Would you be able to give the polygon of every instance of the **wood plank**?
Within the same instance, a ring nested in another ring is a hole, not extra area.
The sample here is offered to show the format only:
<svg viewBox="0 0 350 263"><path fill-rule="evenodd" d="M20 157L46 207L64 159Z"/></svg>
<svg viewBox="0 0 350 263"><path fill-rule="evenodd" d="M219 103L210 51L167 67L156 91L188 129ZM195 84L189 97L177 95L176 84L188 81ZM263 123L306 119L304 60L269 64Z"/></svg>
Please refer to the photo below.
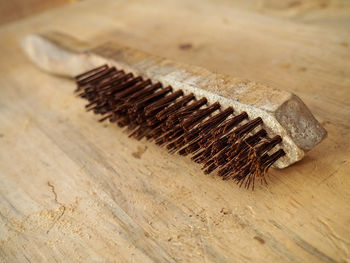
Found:
<svg viewBox="0 0 350 263"><path fill-rule="evenodd" d="M8 23L17 20L27 17L31 15L37 14L46 10L57 7L72 1L73 0L53 0L49 1L41 0L13 0L9 1L3 0L0 3L0 24Z"/></svg>
<svg viewBox="0 0 350 263"><path fill-rule="evenodd" d="M46 261L171 262L175 261L214 262L251 261L266 262L349 262L350 254L350 151L349 119L350 49L345 43L350 43L350 37L347 31L340 27L335 28L286 20L236 8L235 3L204 1L135 1L83 1L5 26L0 29L0 48L2 56L0 67L0 259L5 262ZM310 153L303 161L287 169L271 171L268 188L260 186L253 192L238 188L233 182L224 182L214 176L206 176L189 159L170 155L163 149L150 143L131 140L118 127L96 123L96 117L83 111L84 102L73 95L74 84L68 80L47 75L36 68L22 54L18 45L19 38L25 34L46 29L57 29L97 43L111 38L121 43L159 55L209 68L218 72L255 80L296 93L306 102L317 118L323 122L330 136ZM180 48L185 43L189 48Z"/></svg>

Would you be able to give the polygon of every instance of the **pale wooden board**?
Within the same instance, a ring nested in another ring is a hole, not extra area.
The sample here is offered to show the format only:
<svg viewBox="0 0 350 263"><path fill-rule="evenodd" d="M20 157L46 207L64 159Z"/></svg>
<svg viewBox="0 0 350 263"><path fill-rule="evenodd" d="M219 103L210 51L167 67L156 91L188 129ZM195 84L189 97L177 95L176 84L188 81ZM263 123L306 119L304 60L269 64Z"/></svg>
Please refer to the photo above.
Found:
<svg viewBox="0 0 350 263"><path fill-rule="evenodd" d="M12 22L28 16L42 12L42 11L57 7L69 2L73 2L75 0L49 0L51 1L43 0L10 0L12 1L4 0L0 0L0 25L6 23Z"/></svg>
<svg viewBox="0 0 350 263"><path fill-rule="evenodd" d="M317 23L309 24L264 15L238 8L226 1L221 5L207 1L105 1L84 1L0 28L0 181L0 262L50 262L54 261L83 262L281 262L350 262L350 134L350 47L350 33L342 27L323 27ZM73 95L74 84L70 81L47 75L36 68L21 53L18 43L20 36L46 29L57 29L98 43L110 38L155 54L206 67L216 71L255 80L297 93L329 131L329 137L301 162L285 170L271 172L269 187L259 187L253 192L238 188L233 182L225 182L216 177L203 175L199 167L186 158L169 155L165 150L150 143L131 140L118 127L96 123L97 117L83 111L84 102ZM191 43L194 47L186 50L178 48L182 43Z"/></svg>

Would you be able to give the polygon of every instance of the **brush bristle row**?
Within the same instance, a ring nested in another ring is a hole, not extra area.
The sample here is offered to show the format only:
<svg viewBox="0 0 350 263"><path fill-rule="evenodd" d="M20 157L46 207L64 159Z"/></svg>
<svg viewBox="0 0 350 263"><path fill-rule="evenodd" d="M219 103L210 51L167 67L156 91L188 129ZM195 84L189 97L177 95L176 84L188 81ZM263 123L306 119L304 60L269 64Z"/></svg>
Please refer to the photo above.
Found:
<svg viewBox="0 0 350 263"><path fill-rule="evenodd" d="M275 151L275 147L283 140L280 136L269 138L266 132L262 127L263 122L260 117L250 120L246 111L236 115L232 106L222 110L219 103L208 104L207 97L197 99L194 94L186 94L181 90L173 91L172 86L164 87L160 82L154 83L149 79L144 78L104 65L79 75L75 78L77 85L76 94L90 102L85 106L88 111L92 110L96 114L102 115L101 121L109 120L121 127L125 127L130 136L140 140L144 138L152 140L158 145L166 147L170 152L185 155L191 154L191 160L203 165L204 172L208 174L216 170L218 175L226 180L231 179L241 186L254 188L256 178L266 184L265 176L270 166L286 153L281 149Z"/></svg>

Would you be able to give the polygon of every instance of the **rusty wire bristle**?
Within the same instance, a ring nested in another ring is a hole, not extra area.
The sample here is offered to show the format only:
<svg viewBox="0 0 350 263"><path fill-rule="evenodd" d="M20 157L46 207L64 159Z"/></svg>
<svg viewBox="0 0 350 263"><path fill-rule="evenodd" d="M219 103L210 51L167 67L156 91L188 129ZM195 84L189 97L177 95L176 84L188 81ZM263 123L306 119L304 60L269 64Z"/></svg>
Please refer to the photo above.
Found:
<svg viewBox="0 0 350 263"><path fill-rule="evenodd" d="M74 77L77 84L76 94L90 102L86 105L86 109L102 116L101 121L107 120L127 129L130 136L140 140L144 137L148 140L154 140L156 144L164 146L172 153L176 152L181 155L192 154L192 160L203 165L204 172L208 174L216 170L218 175L226 180L231 179L241 186L254 189L256 179L266 184L265 176L269 167L286 153L282 149L274 150L283 139L279 136L269 138L266 132L262 127L264 121L259 117L250 121L246 112L235 114L232 106L221 110L221 105L217 102L209 105L206 97L198 99L192 93L187 95L181 90L173 91L172 86L165 87L160 83L154 83L149 79L144 78L104 65Z"/></svg>

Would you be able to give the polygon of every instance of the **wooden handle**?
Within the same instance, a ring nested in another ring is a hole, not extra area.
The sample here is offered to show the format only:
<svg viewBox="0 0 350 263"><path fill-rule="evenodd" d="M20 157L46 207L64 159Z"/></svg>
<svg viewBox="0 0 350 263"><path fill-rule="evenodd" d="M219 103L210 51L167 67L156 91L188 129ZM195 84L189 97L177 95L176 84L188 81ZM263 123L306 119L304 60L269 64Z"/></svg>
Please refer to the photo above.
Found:
<svg viewBox="0 0 350 263"><path fill-rule="evenodd" d="M224 107L233 106L236 112L246 111L251 118L259 117L263 119L265 128L271 137L277 134L283 137L282 147L287 154L275 163L274 167L283 168L302 159L305 153L319 143L326 135L326 131L313 116L309 110L299 97L289 92L273 89L257 83L211 72L205 69L172 61L113 43L108 43L95 47L87 43L81 42L70 36L55 31L43 34L26 36L22 41L22 46L27 55L43 70L59 75L71 77L88 70L106 63L167 85L171 85L175 89L181 89L185 92L194 92L198 97L205 96L212 103L218 101Z"/></svg>
<svg viewBox="0 0 350 263"><path fill-rule="evenodd" d="M87 44L68 35L57 32L48 32L41 35L34 35L36 34L29 35L22 39L21 44L22 47L25 52L34 63L42 69L50 73L66 77L72 77L99 64L98 60L95 65L93 61L85 51L89 48Z"/></svg>

